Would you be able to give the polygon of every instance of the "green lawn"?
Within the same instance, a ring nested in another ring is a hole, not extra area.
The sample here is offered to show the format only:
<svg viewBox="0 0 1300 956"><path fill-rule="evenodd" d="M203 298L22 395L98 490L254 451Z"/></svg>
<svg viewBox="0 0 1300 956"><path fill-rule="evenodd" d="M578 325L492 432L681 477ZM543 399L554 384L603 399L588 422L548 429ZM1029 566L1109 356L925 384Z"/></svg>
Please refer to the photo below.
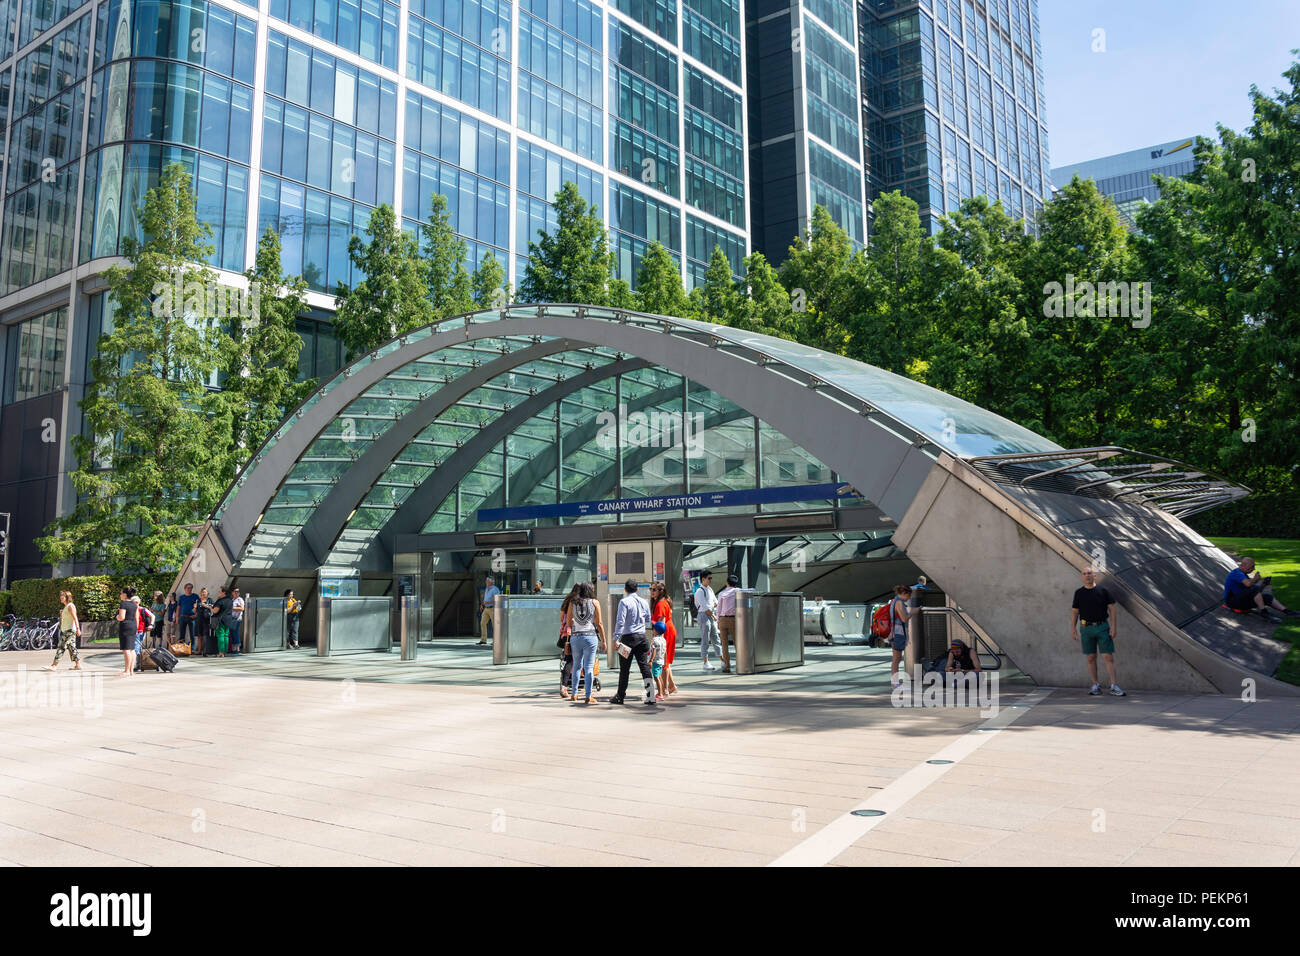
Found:
<svg viewBox="0 0 1300 956"><path fill-rule="evenodd" d="M1215 537L1209 540L1234 556L1249 555L1255 559L1258 571L1265 576L1272 576L1275 596L1289 608L1300 608L1300 539ZM1277 639L1290 641L1292 648L1279 667L1277 678L1300 686L1300 618L1289 618L1279 625L1274 635Z"/></svg>

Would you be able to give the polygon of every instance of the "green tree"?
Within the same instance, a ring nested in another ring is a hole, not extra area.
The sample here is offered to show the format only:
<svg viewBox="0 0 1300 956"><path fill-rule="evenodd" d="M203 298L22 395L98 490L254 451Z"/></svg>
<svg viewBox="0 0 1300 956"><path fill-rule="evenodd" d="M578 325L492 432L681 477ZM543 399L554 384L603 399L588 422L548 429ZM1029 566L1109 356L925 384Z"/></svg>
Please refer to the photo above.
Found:
<svg viewBox="0 0 1300 956"><path fill-rule="evenodd" d="M472 281L474 305L479 309L493 308L508 302L510 291L504 267L491 251L488 251L474 272Z"/></svg>
<svg viewBox="0 0 1300 956"><path fill-rule="evenodd" d="M916 357L924 351L923 333L932 314L934 286L926 274L933 266L934 253L931 239L922 233L917 202L896 191L880 196L873 204L875 216L861 273L844 266L845 276L829 280L842 286L841 296L851 301L835 306L834 322L848 325L852 336L846 352L853 357L900 374L906 373Z"/></svg>
<svg viewBox="0 0 1300 956"><path fill-rule="evenodd" d="M38 544L48 562L58 564L90 556L114 573L152 572L178 567L194 540L186 526L202 521L214 506L229 471L231 423L225 404L214 390L231 302L241 298L217 285L215 272L200 264L212 254L211 228L197 220L190 177L180 164L172 164L146 194L141 220L142 238L125 237L122 250L129 266L114 266L103 272L111 314L91 362L92 380L81 403L85 431L71 440L78 463L70 478L79 498L71 512L54 523Z"/></svg>
<svg viewBox="0 0 1300 956"><path fill-rule="evenodd" d="M298 381L299 357L303 343L296 326L297 317L306 311L307 282L301 277L286 277L282 271L280 237L269 225L259 240L254 266L245 272L249 290L247 314L231 317L228 342L222 345L223 390L221 397L229 411L232 428L228 480L290 412L315 389L315 380Z"/></svg>
<svg viewBox="0 0 1300 956"><path fill-rule="evenodd" d="M1300 282L1300 228L1296 197L1300 195L1300 61L1283 73L1288 85L1269 96L1251 86L1253 123L1241 134L1220 126L1217 144L1205 138L1196 144L1197 168L1184 182L1163 180L1161 199L1139 214L1138 253L1160 295L1160 308L1147 332L1157 345L1158 360L1133 374L1139 413L1151 422L1158 447L1197 448L1198 459L1267 492L1300 487ZM1161 383L1172 390L1162 396Z"/></svg>
<svg viewBox="0 0 1300 956"><path fill-rule="evenodd" d="M1028 305L1020 276L1036 242L1020 221L1011 220L1000 203L991 203L984 195L965 200L957 211L944 219L938 233L929 278L936 293L925 335L929 353L915 370L928 384L1016 420L1032 418L1034 405L1024 399L1031 393L1026 356L1034 347L1026 317Z"/></svg>
<svg viewBox="0 0 1300 956"><path fill-rule="evenodd" d="M447 210L447 200L444 195L436 193L432 196L430 216L421 229L423 242L422 251L425 268L425 280L434 317L440 319L472 311L475 307L474 286L470 273L466 269L466 245L454 231Z"/></svg>
<svg viewBox="0 0 1300 956"><path fill-rule="evenodd" d="M740 285L739 321L732 323L751 330L789 339L798 339L801 331L800 317L793 311L790 295L780 280L778 273L760 252L754 252L744 260L745 273Z"/></svg>
<svg viewBox="0 0 1300 956"><path fill-rule="evenodd" d="M719 245L715 245L702 283L692 290L689 297L692 310L701 320L726 325L740 325L742 320L741 311L744 295L739 291L729 260Z"/></svg>
<svg viewBox="0 0 1300 956"><path fill-rule="evenodd" d="M850 237L823 206L816 205L807 232L797 237L779 271L781 281L789 292L793 310L798 314L800 338L828 351L844 354L849 345L851 320L859 304L863 281L861 256L854 254Z"/></svg>
<svg viewBox="0 0 1300 956"><path fill-rule="evenodd" d="M340 283L336 291L338 303L333 327L350 360L375 348L405 332L428 325L438 318L431 301L425 277L427 270L419 255L416 240L398 228L393 208L384 203L372 211L366 227L367 241L354 234L349 243L349 255L353 264L366 277L351 289Z"/></svg>
<svg viewBox="0 0 1300 956"><path fill-rule="evenodd" d="M686 317L691 316L691 307L683 286L680 267L665 247L657 241L653 241L642 259L638 273L636 295L637 308L643 312L660 315Z"/></svg>
<svg viewBox="0 0 1300 956"><path fill-rule="evenodd" d="M1126 230L1111 199L1100 194L1093 182L1075 177L1041 210L1039 240L1025 264L1023 279L1029 296L1040 295L1037 308L1026 309L1029 335L1035 342L1025 380L1029 388L1033 411L1021 423L1071 447L1112 443L1118 421L1128 414L1116 359L1127 349L1143 348L1146 329L1134 327L1132 313L1139 304L1130 300L1128 308L1104 290L1113 283L1122 289L1143 288Z"/></svg>
<svg viewBox="0 0 1300 956"><path fill-rule="evenodd" d="M537 240L529 242L529 258L519 290L522 300L530 302L565 302L598 305L611 305L611 292L619 299L631 298L623 289L611 290L612 261L606 230L594 207L587 203L574 183L566 181L557 192L553 204L558 224L553 234L539 231Z"/></svg>

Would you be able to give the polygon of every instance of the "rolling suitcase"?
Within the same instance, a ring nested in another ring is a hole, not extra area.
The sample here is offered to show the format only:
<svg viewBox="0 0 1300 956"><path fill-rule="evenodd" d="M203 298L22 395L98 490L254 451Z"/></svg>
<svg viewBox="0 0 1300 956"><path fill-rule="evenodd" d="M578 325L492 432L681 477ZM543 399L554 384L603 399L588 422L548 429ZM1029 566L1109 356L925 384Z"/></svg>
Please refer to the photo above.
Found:
<svg viewBox="0 0 1300 956"><path fill-rule="evenodd" d="M159 671L169 673L173 671L179 659L167 649L162 647L157 647L151 649L148 653L149 658Z"/></svg>

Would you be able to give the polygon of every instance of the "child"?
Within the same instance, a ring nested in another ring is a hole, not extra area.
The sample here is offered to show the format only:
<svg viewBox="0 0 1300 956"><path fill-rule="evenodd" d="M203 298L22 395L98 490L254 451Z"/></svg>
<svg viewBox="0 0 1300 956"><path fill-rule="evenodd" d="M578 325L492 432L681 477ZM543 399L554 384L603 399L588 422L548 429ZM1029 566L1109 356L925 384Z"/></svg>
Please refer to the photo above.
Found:
<svg viewBox="0 0 1300 956"><path fill-rule="evenodd" d="M656 701L665 701L665 686L664 669L667 652L667 642L665 637L666 625L662 620L654 622L654 636L651 641L652 654L651 659L651 668L656 687Z"/></svg>

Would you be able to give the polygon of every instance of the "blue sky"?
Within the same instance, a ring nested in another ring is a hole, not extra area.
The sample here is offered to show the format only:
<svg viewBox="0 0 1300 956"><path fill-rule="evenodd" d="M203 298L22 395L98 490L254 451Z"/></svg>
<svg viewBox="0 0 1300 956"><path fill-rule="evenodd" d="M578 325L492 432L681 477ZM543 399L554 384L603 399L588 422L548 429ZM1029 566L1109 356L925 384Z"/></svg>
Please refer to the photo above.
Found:
<svg viewBox="0 0 1300 956"><path fill-rule="evenodd" d="M1283 85L1282 71L1292 63L1291 47L1300 47L1300 0L1039 0L1051 167L1056 167L1199 134L1214 136L1216 122L1240 131L1251 123L1248 91L1252 82L1268 93ZM1104 29L1106 52L1093 52L1093 30Z"/></svg>

